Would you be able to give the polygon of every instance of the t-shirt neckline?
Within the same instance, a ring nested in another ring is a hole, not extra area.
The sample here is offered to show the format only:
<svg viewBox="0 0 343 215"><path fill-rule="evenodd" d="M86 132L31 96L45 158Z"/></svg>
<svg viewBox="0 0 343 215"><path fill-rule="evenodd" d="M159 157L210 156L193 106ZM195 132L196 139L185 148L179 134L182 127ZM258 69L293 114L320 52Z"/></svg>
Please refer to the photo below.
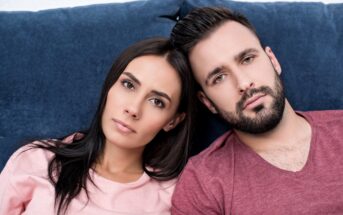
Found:
<svg viewBox="0 0 343 215"><path fill-rule="evenodd" d="M306 174L311 167L313 159L313 154L315 153L316 147L317 132L314 125L313 124L313 120L310 115L305 112L297 111L295 112L302 117L309 123L311 130L311 136L309 153L308 154L307 159L304 166L300 170L296 171L292 171L279 168L279 167L275 166L267 161L249 147L239 140L238 136L234 134L237 143L238 143L240 147L244 147L248 152L250 154L255 158L256 162L258 162L268 168L278 172L278 173L295 175L299 176L303 174Z"/></svg>

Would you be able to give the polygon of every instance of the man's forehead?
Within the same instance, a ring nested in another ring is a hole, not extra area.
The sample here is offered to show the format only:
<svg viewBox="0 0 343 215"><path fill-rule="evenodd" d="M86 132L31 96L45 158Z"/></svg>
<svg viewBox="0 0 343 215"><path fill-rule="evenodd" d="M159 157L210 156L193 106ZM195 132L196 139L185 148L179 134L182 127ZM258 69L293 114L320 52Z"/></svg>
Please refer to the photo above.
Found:
<svg viewBox="0 0 343 215"><path fill-rule="evenodd" d="M199 41L193 48L190 53L195 52L200 49L200 50L204 49L213 48L220 48L226 45L226 46L230 45L234 45L238 47L241 45L250 44L260 44L259 40L256 35L252 31L252 30L241 24L237 22L233 21L227 21L222 24L213 31Z"/></svg>

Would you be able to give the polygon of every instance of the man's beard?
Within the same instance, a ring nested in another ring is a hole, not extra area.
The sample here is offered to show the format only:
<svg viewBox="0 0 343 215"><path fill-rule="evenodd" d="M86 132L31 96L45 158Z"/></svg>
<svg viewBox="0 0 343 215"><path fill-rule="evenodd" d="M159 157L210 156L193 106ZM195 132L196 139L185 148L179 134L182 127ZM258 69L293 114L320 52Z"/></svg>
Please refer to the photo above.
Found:
<svg viewBox="0 0 343 215"><path fill-rule="evenodd" d="M255 88L247 90L243 95L240 101L236 105L236 112L227 112L218 108L212 101L212 103L216 109L223 119L227 121L232 128L238 130L248 133L257 134L266 132L276 127L282 118L285 106L285 99L283 87L282 83L278 75L275 72L275 85L274 90L267 86L263 86L259 88ZM250 98L257 93L260 93L271 96L273 99L271 106L268 108L263 104L258 105L251 110L255 112L255 117L246 116L243 112L244 105L249 98Z"/></svg>

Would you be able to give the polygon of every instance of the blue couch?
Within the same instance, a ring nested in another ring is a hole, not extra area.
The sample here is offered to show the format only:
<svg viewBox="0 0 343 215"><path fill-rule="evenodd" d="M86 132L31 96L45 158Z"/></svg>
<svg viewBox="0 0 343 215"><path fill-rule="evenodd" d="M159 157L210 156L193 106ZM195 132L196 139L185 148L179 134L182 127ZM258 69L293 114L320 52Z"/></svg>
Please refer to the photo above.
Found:
<svg viewBox="0 0 343 215"><path fill-rule="evenodd" d="M256 27L264 43L272 47L283 67L282 78L286 87L286 95L295 109L300 110L343 109L343 16L343 4L299 3L246 3L221 0L150 0L144 1L95 5L72 8L47 10L38 12L0 12L0 171L12 152L25 142L48 137L60 137L77 130L83 130L87 128L95 110L104 78L116 56L127 46L141 39L154 36L168 36L173 25L193 8L203 6L226 6L244 13ZM199 120L200 128L195 145L192 150L193 155L206 147L213 139L228 128L222 122L205 112L203 117Z"/></svg>

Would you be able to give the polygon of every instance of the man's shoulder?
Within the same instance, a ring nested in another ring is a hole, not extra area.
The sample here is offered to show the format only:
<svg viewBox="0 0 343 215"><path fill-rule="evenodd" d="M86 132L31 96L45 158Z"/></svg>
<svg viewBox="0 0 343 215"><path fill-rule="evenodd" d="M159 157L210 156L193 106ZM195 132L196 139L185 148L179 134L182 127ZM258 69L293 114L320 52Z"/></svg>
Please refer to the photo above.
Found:
<svg viewBox="0 0 343 215"><path fill-rule="evenodd" d="M223 163L224 160L227 166L228 162L229 163L232 157L233 149L233 145L236 140L234 133L232 131L228 131L216 139L216 140L212 142L210 146L198 154L194 156L190 159L190 163L196 168L202 168L213 169L211 168L218 165L218 163Z"/></svg>
<svg viewBox="0 0 343 215"><path fill-rule="evenodd" d="M315 124L320 123L328 123L332 122L341 124L342 122L343 124L343 110L322 110L320 111L312 111L302 112L300 113L306 116L304 117L310 118Z"/></svg>
<svg viewBox="0 0 343 215"><path fill-rule="evenodd" d="M234 172L232 155L235 136L233 132L227 132L218 138L206 149L197 155L191 158L180 176L173 195L172 202L172 214L194 214L197 210L197 214L222 214L224 202L228 202L227 208L229 207L233 190L233 181Z"/></svg>

